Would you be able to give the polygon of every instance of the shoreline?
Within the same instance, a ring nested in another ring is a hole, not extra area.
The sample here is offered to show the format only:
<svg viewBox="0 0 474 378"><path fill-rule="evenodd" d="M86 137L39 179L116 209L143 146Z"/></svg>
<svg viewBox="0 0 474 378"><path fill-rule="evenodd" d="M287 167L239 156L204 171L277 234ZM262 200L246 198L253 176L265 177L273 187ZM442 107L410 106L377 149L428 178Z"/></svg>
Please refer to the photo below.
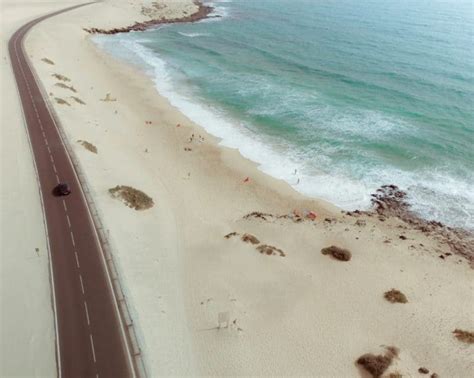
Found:
<svg viewBox="0 0 474 378"><path fill-rule="evenodd" d="M260 168L261 163L246 156L241 152L239 147L228 147L220 143L223 139L204 126L201 126L197 120L191 121L199 126L202 132L210 133L216 140L216 148L236 148L241 158L251 161L257 170L268 176L286 183L296 193L305 199L329 204L334 211L344 213L350 216L358 217L362 214L369 217L377 217L382 221L392 217L400 220L404 223L426 235L436 238L442 243L449 247L451 253L459 255L468 261L474 269L474 231L466 228L450 226L433 219L425 218L411 210L411 205L406 198L408 194L393 183L387 183L379 187L374 193L370 193L370 207L366 209L347 210L325 199L315 196L310 196L300 192L290 184L287 180L278 178ZM159 83L155 82L155 77L146 73L142 64L126 61L108 52L99 44L93 42L99 50L122 64L130 66L136 73L144 76L155 87L158 94L166 99L174 109L187 117L185 112L175 105L171 103L171 99L159 89ZM152 66L145 58L141 57L145 64ZM445 258L441 253L440 258Z"/></svg>
<svg viewBox="0 0 474 378"><path fill-rule="evenodd" d="M377 352L380 344L398 346L401 352L391 371L409 373L424 365L442 375L460 375L468 369L469 356L452 335L454 329L471 329L473 325L466 303L470 295L471 268L456 256L437 257L449 253L449 247L393 217L383 220L362 213L355 219L326 202L306 198L284 182L259 171L256 163L242 157L238 151L218 145L218 140L172 107L167 99L159 95L144 73L111 57L94 45L83 27L119 27L135 17L126 9L115 8L106 3L99 3L40 24L24 44L78 157L107 231L140 339L150 375L302 375L311 373L346 376L358 375L355 359L366 352ZM136 211L110 195L108 190L119 185L127 185L140 190L153 199L154 206L146 210ZM321 250L331 245L349 249L353 259L343 263L324 255ZM393 287L406 293L409 303L394 306L384 299L383 293ZM68 79L65 85L74 88L75 92L58 84L55 74ZM77 141L86 141L97 148L94 153ZM437 345L436 351L428 353L422 345ZM219 318L228 319L226 327L219 329ZM318 215L312 218L308 210Z"/></svg>
<svg viewBox="0 0 474 378"><path fill-rule="evenodd" d="M198 8L196 12L186 16L179 17L168 19L163 18L157 19L153 19L146 21L136 22L132 25L124 27L108 29L102 29L93 27L91 28L84 28L84 31L90 34L97 34L110 35L135 31L144 31L163 24L186 23L196 22L208 18L214 9L210 6L204 5L200 0L194 0L193 2Z"/></svg>
<svg viewBox="0 0 474 378"><path fill-rule="evenodd" d="M436 225L436 232L444 236L449 234L446 238L447 244L458 244L452 249L457 253L468 257L473 260L474 252L470 253L474 248L474 229L456 223L441 215L435 218L428 217L430 206L420 207L419 202L413 200L411 205L406 199L403 204L409 212L403 216L399 216L400 219L405 220L412 224L416 223L419 228L425 230L432 228ZM329 197L319 193L311 193L311 186L301 189L297 188L288 176L284 177L272 173L268 166L262 169L265 173L284 180L294 187L294 189L304 196L318 200L323 200L331 203L342 210L349 211L359 210L370 213L376 211L376 207L374 207L371 198L376 195L375 191L381 188L373 186L373 192L368 190L363 193L358 193L362 198L349 203L342 201L335 197ZM258 159L254 156L247 154L238 146L232 145L232 148L238 148L241 154L263 166L265 165L265 159ZM403 184L403 179L396 180L379 183L380 186L397 185L407 187L407 183ZM115 34L115 31L92 28L100 33L109 34ZM173 105L180 111L186 114L186 110L174 103L170 96L168 97ZM216 136L222 138L225 142L229 141L217 134L208 126L204 128ZM460 238L465 238L469 239L467 245L461 241L451 241ZM187 19L180 19L178 18L170 22L187 22ZM159 90L160 83L155 83L160 94L166 96L168 95ZM303 177L302 181L306 184L305 178L311 178L311 176ZM410 207L415 208L418 212L407 209ZM193 118L193 122L202 123L197 120ZM137 29L144 32L147 28ZM159 24L164 22L162 20L158 20ZM123 29L113 29L119 32ZM146 61L146 58L141 57L140 59ZM129 50L134 54L134 49ZM155 81L152 75L151 80ZM153 68L153 63L149 65Z"/></svg>

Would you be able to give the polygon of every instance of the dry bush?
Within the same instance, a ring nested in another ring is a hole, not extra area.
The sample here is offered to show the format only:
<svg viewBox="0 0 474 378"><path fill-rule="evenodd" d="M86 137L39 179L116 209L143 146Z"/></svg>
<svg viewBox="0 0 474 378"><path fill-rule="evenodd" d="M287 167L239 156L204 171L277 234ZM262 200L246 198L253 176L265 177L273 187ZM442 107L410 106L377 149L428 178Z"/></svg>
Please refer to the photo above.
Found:
<svg viewBox="0 0 474 378"><path fill-rule="evenodd" d="M55 97L55 100L58 104L70 106L70 104L65 100L61 98Z"/></svg>
<svg viewBox="0 0 474 378"><path fill-rule="evenodd" d="M262 219L266 221L268 217L269 218L273 218L274 216L273 214L254 211L244 216L243 219L247 219L254 218Z"/></svg>
<svg viewBox="0 0 474 378"><path fill-rule="evenodd" d="M70 90L75 93L77 92L75 88L71 85L72 86L69 86L61 82L59 82L55 84L55 86L66 89Z"/></svg>
<svg viewBox="0 0 474 378"><path fill-rule="evenodd" d="M381 377L391 364L393 360L398 354L398 349L395 347L387 347L387 352L383 355L376 355L369 353L365 354L358 358L356 362L360 365L375 378Z"/></svg>
<svg viewBox="0 0 474 378"><path fill-rule="evenodd" d="M268 255L279 255L280 257L284 257L286 256L284 252L282 250L270 245L262 244L256 248L260 253Z"/></svg>
<svg viewBox="0 0 474 378"><path fill-rule="evenodd" d="M92 144L92 143L82 140L78 140L77 142L83 146L83 147L91 152L95 153L96 155L98 152L97 147Z"/></svg>
<svg viewBox="0 0 474 378"><path fill-rule="evenodd" d="M225 239L229 239L234 236L236 236L239 234L236 232L232 232L224 236Z"/></svg>
<svg viewBox="0 0 474 378"><path fill-rule="evenodd" d="M401 373L397 372L392 372L394 373L390 373L388 376L388 378L403 378L403 375Z"/></svg>
<svg viewBox="0 0 474 378"><path fill-rule="evenodd" d="M71 96L72 99L76 102L82 105L83 105L87 104L82 100L79 98L75 96Z"/></svg>
<svg viewBox="0 0 474 378"><path fill-rule="evenodd" d="M384 298L388 301L392 303L407 303L408 301L406 297L403 293L398 290L394 289L391 289L391 290L384 293Z"/></svg>
<svg viewBox="0 0 474 378"><path fill-rule="evenodd" d="M351 258L351 253L349 250L345 249L335 246L329 246L331 247L323 248L320 252L324 255L330 255L335 259L339 260L340 261L349 261Z"/></svg>
<svg viewBox="0 0 474 378"><path fill-rule="evenodd" d="M106 102L110 102L117 101L117 99L112 97L110 93L107 93L105 97L105 98L99 100Z"/></svg>
<svg viewBox="0 0 474 378"><path fill-rule="evenodd" d="M52 65L56 64L51 60L47 58L42 58L41 60L46 63Z"/></svg>
<svg viewBox="0 0 474 378"><path fill-rule="evenodd" d="M474 342L474 332L465 331L460 329L455 329L453 332L456 338L462 342L470 344L473 344Z"/></svg>
<svg viewBox="0 0 474 378"><path fill-rule="evenodd" d="M242 237L242 241L253 244L259 244L260 242L256 237L250 234L245 233Z"/></svg>
<svg viewBox="0 0 474 378"><path fill-rule="evenodd" d="M143 192L129 186L118 186L109 189L109 193L115 198L121 199L126 205L137 210L143 210L151 208L154 204L152 198L147 195Z"/></svg>
<svg viewBox="0 0 474 378"><path fill-rule="evenodd" d="M63 75L55 73L51 75L56 78L58 80L66 82L70 82L71 80L67 77Z"/></svg>

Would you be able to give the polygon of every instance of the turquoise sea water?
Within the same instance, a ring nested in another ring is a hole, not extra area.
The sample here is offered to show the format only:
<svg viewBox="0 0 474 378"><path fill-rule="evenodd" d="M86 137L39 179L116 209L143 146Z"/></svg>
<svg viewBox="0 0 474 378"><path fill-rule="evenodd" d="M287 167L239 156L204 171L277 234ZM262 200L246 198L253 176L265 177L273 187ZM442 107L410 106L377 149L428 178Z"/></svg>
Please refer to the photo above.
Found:
<svg viewBox="0 0 474 378"><path fill-rule="evenodd" d="M222 17L191 24L168 25L146 32L97 37L96 41L112 54L138 64L150 74L160 92L192 119L223 140L222 144L239 149L243 155L259 163L263 171L287 181L303 194L326 199L346 209L368 208L371 194L382 184L396 184L408 192L413 209L425 217L442 221L451 225L474 228L474 6L472 1L378 0L234 0L213 2L216 14Z"/></svg>

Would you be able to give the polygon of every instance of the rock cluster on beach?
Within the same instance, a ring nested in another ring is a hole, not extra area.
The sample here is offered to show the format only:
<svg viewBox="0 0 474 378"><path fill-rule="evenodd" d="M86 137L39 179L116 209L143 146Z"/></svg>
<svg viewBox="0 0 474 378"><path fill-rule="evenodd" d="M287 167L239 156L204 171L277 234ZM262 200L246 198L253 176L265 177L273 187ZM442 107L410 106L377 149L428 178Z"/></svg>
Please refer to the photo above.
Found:
<svg viewBox="0 0 474 378"><path fill-rule="evenodd" d="M469 231L459 228L455 228L447 226L440 222L423 219L412 211L409 204L406 199L407 193L395 185L382 185L372 196L372 203L376 214L382 219L393 217L399 218L417 230L423 233L431 235L450 247L452 252L462 256L468 260L474 266L474 235ZM358 216L362 214L372 216L374 212L366 212L357 210L345 213L350 216Z"/></svg>
<svg viewBox="0 0 474 378"><path fill-rule="evenodd" d="M194 22L206 18L208 18L213 9L211 6L204 5L199 2L195 2L198 7L198 11L190 15L176 18L168 19L162 17L159 19L153 19L148 21L138 22L134 24L129 26L109 29L94 28L84 28L85 31L91 34L110 34L127 33L133 31L144 31L151 28L161 24L180 23ZM219 17L218 15L213 17Z"/></svg>

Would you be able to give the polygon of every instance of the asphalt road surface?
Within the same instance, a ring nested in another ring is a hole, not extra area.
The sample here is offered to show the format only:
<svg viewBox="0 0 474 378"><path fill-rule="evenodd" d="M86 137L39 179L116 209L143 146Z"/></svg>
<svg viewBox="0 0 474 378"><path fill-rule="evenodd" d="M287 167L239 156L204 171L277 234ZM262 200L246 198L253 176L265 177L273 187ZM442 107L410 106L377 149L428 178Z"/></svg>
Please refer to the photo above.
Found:
<svg viewBox="0 0 474 378"><path fill-rule="evenodd" d="M126 335L118 310L117 302L113 293L103 254L89 210L73 166L59 134L54 116L50 113L30 67L23 45L24 37L33 26L47 18L78 7L74 6L36 19L21 27L9 40L9 52L22 104L39 180L50 247L53 288L52 296L56 319L57 351L58 375L64 377L131 377L135 375ZM59 197L53 195L53 189L59 182L66 182L70 185L72 192L69 196Z"/></svg>

